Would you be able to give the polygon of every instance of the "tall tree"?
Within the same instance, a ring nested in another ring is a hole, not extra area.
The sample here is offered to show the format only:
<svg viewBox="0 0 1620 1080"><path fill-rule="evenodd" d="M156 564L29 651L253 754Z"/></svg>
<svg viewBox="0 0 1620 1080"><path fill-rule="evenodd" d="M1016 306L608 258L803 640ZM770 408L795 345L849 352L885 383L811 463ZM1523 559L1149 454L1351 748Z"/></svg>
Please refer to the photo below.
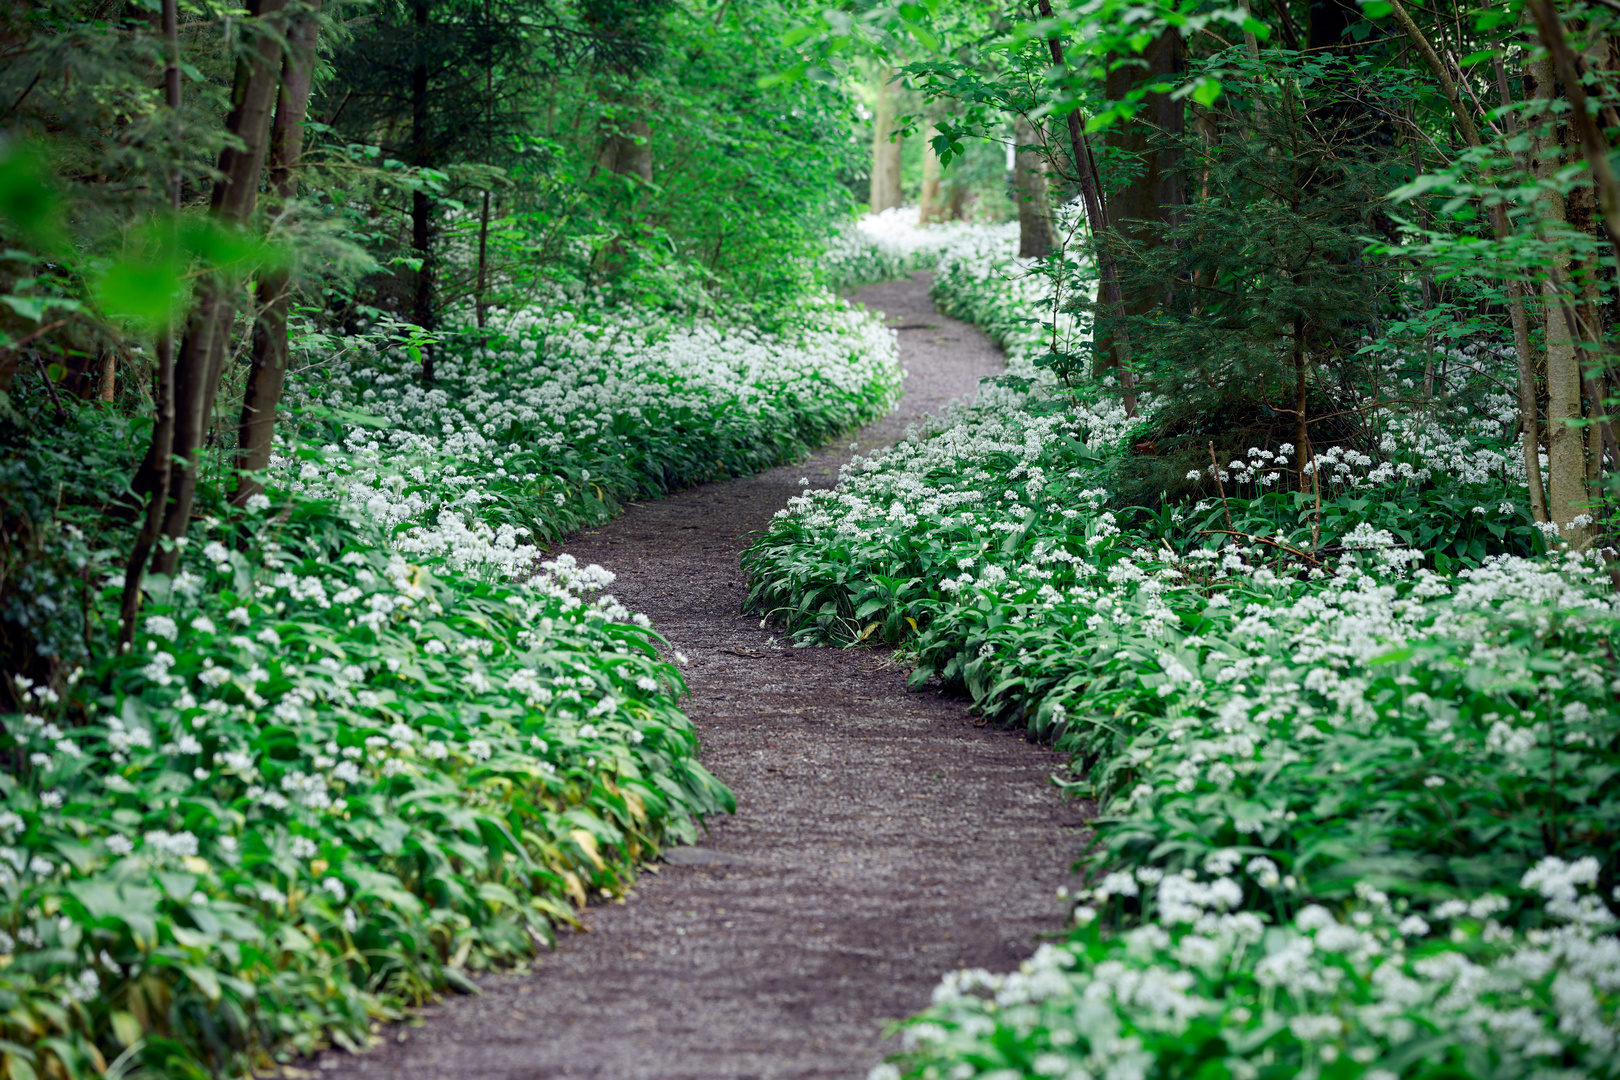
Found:
<svg viewBox="0 0 1620 1080"><path fill-rule="evenodd" d="M237 479L232 501L241 506L263 486L251 476L269 465L276 411L282 395L289 357L288 316L292 279L285 264L267 268L256 281L257 315L238 431ZM312 0L307 10L291 19L269 149L269 192L278 210L296 197L306 117L316 56L320 0Z"/></svg>
<svg viewBox="0 0 1620 1080"><path fill-rule="evenodd" d="M869 204L871 212L879 212L901 205L901 136L896 132L898 112L896 107L899 88L895 83L896 73L892 68L883 67L878 70L873 123L873 141Z"/></svg>
<svg viewBox="0 0 1620 1080"><path fill-rule="evenodd" d="M1046 256L1054 246L1046 173L1046 154L1035 125L1020 114L1014 121L1015 149L1013 179L1013 194L1019 217L1019 256L1025 258L1037 258Z"/></svg>
<svg viewBox="0 0 1620 1080"><path fill-rule="evenodd" d="M159 548L153 560L154 570L172 575L179 559L179 541L187 532L202 463L200 455L211 420L241 282L239 272L228 269L207 276L198 284L197 295L175 363L174 383L175 417L172 445L173 462L162 531L171 543ZM256 206L281 68L286 0L255 0L241 26L245 47L237 63L231 110L224 126L237 142L221 152L211 202L211 215L221 228L234 231L246 228ZM154 489L160 449L154 444L143 467L148 489Z"/></svg>
<svg viewBox="0 0 1620 1080"><path fill-rule="evenodd" d="M1565 314L1569 301L1561 284L1569 279L1568 253L1554 244L1549 249L1547 271L1541 282L1547 397L1548 508L1551 521L1560 525L1572 539L1584 539L1585 531L1576 534L1573 521L1588 510L1581 382L1579 341L1576 328ZM1546 182L1538 194L1536 211L1543 230L1556 230L1567 224L1567 207L1565 198L1550 181L1563 168L1566 148L1560 135L1559 90L1550 56L1532 57L1525 66L1526 98L1535 104L1532 163L1536 176Z"/></svg>

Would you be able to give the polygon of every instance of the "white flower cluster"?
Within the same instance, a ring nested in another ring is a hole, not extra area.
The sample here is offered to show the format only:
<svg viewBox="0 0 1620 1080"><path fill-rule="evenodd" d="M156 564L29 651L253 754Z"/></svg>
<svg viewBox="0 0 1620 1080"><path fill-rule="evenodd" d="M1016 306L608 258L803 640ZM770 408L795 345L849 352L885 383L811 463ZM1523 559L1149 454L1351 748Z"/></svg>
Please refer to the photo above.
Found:
<svg viewBox="0 0 1620 1080"><path fill-rule="evenodd" d="M1045 944L1017 972L1003 975L977 970L950 972L933 992L933 1007L905 1028L906 1056L916 1075L929 1075L930 1064L974 1059L989 1045L1035 1046L1034 1075L1072 1078L1157 1075L1160 1052L1177 1058L1178 1041L1195 1018L1215 1026L1238 1059L1248 1046L1265 1044L1265 1064L1288 1063L1307 1076L1345 1056L1369 1077L1397 1075L1377 1066L1399 1056L1416 1037L1469 1048L1483 1060L1496 1060L1501 1075L1551 1075L1566 1054L1607 1076L1620 1046L1620 1023L1613 1004L1620 985L1620 939L1593 928L1614 918L1597 895L1576 889L1591 884L1597 868L1549 858L1524 875L1524 888L1540 888L1553 927L1520 934L1491 920L1506 904L1492 895L1455 903L1435 917L1453 924L1443 944L1418 941L1430 926L1417 916L1402 917L1387 895L1363 885L1343 918L1316 904L1302 907L1289 925L1267 930L1267 914L1233 908L1243 891L1228 877L1200 880L1194 872L1165 876L1152 871L1110 875L1109 882L1121 895L1157 899L1158 918L1109 941L1093 937L1091 947ZM1091 908L1079 904L1076 922L1089 924ZM899 1075L889 1065L871 1073L873 1078Z"/></svg>
<svg viewBox="0 0 1620 1080"><path fill-rule="evenodd" d="M362 348L318 382L295 387L293 392L335 409L360 409L387 422L380 431L353 428L342 445L325 445L316 462L290 453L276 456L271 465L292 492L309 498L329 499L369 517L391 535L394 548L414 559L439 559L454 569L500 577L521 576L539 555L527 528L492 517L516 490L558 506L585 501L600 508L614 497L594 484L589 469L565 466L569 454L588 444L602 457L630 459L631 438L650 429L690 432L688 454L707 442L763 447L803 425L802 409L821 410L833 430L883 413L898 397L900 377L894 336L873 317L829 301L797 310L792 333L776 337L745 328L698 323L685 326L664 316L632 310L607 313L525 310L508 315L485 348L439 359L436 386L423 386L405 355Z"/></svg>

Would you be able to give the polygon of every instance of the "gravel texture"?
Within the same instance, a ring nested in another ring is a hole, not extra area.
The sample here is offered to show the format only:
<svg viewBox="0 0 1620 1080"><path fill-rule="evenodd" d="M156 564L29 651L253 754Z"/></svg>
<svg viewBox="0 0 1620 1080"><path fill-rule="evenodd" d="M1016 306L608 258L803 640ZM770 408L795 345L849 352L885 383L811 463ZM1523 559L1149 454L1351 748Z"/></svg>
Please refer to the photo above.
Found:
<svg viewBox="0 0 1620 1080"><path fill-rule="evenodd" d="M668 1080L860 1078L895 1045L882 1037L886 1023L921 1009L942 973L961 966L1010 969L1060 926L1065 911L1056 896L1085 840L1085 805L1063 802L1048 781L1062 760L1015 734L978 726L961 701L906 691L904 674L881 650L786 649L757 619L738 615L746 590L737 559L749 540L799 490L801 476L828 487L850 454L847 440L805 462L635 506L610 526L571 537L563 549L619 575L611 591L689 656L687 710L702 736L704 763L736 792L739 813L712 821L709 836L641 877L629 901L593 906L584 917L590 932L566 935L525 974L486 977L481 997L455 997L422 1011L421 1025L384 1028L379 1048L359 1058L333 1053L316 1062L321 1076L538 1080L551 1077ZM979 378L1000 370L1001 355L977 329L934 313L925 273L860 290L854 296L899 328L906 392L898 413L854 435L862 451L894 442L912 421L976 390Z"/></svg>

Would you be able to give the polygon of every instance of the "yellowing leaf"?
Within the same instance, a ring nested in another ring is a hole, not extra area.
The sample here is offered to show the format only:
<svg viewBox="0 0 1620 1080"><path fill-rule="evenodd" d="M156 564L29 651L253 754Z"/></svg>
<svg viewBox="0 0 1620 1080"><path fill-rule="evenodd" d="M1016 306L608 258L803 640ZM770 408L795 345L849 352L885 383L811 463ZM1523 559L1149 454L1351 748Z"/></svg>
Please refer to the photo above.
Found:
<svg viewBox="0 0 1620 1080"><path fill-rule="evenodd" d="M565 892L575 903L579 908L585 908L587 901L585 891L578 876L571 872L564 872L563 875Z"/></svg>
<svg viewBox="0 0 1620 1080"><path fill-rule="evenodd" d="M575 829L570 831L570 836L585 853L598 870L605 870L605 863L598 852L596 837L584 829Z"/></svg>

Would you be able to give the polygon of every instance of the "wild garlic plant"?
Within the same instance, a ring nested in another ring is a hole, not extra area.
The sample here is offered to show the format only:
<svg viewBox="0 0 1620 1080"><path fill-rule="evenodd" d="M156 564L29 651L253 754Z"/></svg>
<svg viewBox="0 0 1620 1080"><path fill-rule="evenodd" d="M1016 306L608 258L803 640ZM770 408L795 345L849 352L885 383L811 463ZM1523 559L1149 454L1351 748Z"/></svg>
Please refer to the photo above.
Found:
<svg viewBox="0 0 1620 1080"><path fill-rule="evenodd" d="M111 1066L166 1075L240 1074L330 1043L363 1046L372 1024L490 967L523 962L589 902L624 896L641 864L669 843L695 841L705 815L733 808L732 795L698 764L696 734L676 703L685 683L649 623L607 595L612 573L543 552L541 542L609 515L620 500L771 465L892 407L899 381L894 335L873 319L828 300L807 303L778 336L624 309L516 312L491 336L441 345L436 384L421 386L408 351L361 341L296 376L297 409L258 495L190 528L174 578L151 578L132 651L114 652L121 544L62 525L61 573L84 591L83 660L66 680L13 680L23 712L7 719L13 768L0 777L0 1066L11 1076L92 1074ZM53 473L79 458L50 450L47 437L6 482L40 487L33 504L47 510L61 490ZM105 457L139 456L127 432L94 426ZM51 620L65 598L59 589L26 609L35 624Z"/></svg>
<svg viewBox="0 0 1620 1080"><path fill-rule="evenodd" d="M1317 452L1324 502L1265 478L1300 468L1295 447L1276 444L1218 464L1225 496L1129 507L1110 493L1136 426L1102 385L1063 388L1035 363L1040 295L1008 292L1008 254L939 260L941 306L1005 329L1011 376L886 452L851 462L835 490L803 492L746 555L753 607L803 641L895 641L914 663L913 680L964 691L985 715L1028 728L1074 754L1068 790L1099 805L1071 935L1012 976L960 972L943 983L935 1008L908 1026L910 1049L880 1074L913 1077L1298 1076L1611 1075L1620 954L1607 901L1616 884L1615 837L1620 835L1620 668L1608 647L1620 615L1603 563L1531 525L1500 414L1462 416L1436 408L1366 449Z"/></svg>

